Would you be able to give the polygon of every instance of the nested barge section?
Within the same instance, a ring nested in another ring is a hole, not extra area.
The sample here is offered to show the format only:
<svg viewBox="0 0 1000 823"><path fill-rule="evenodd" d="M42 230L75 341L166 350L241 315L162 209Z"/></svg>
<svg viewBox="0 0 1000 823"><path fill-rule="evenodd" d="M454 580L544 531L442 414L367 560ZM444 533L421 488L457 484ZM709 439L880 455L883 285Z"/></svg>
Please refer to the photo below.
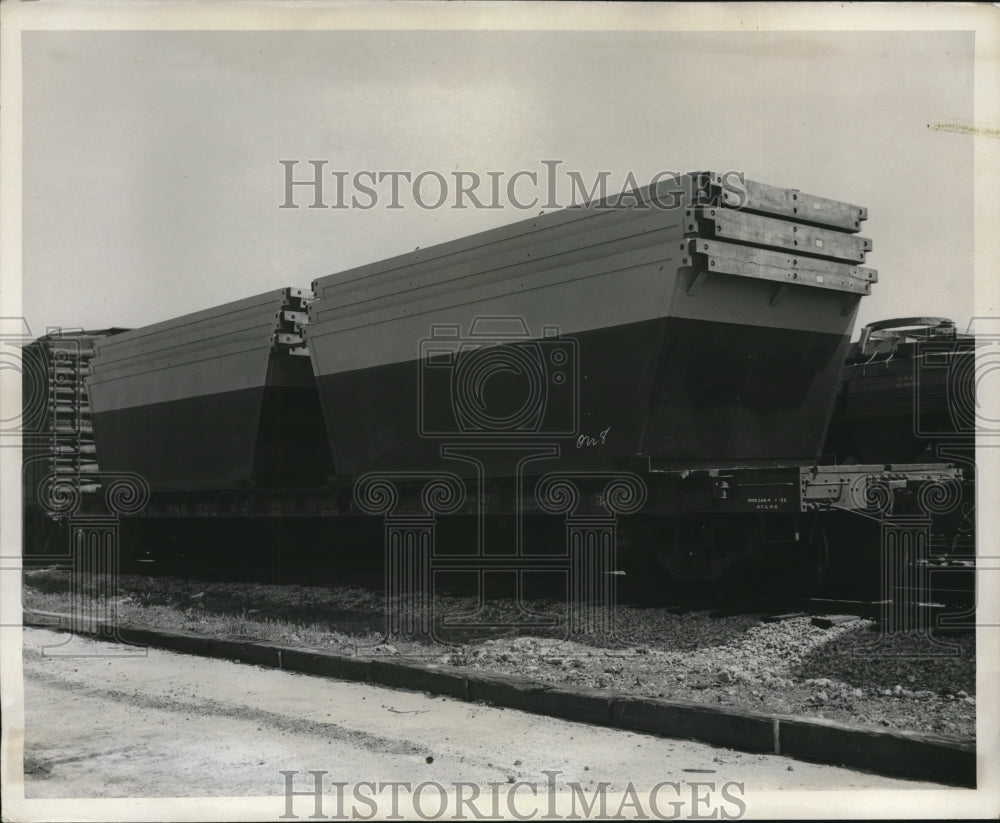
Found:
<svg viewBox="0 0 1000 823"><path fill-rule="evenodd" d="M498 463L513 470L517 459L501 457L508 446L558 449L558 458L539 460L527 470L606 469L640 458L658 469L814 462L819 457L859 301L877 277L861 264L872 244L857 234L867 212L862 207L746 181L733 188L722 175L701 171L621 198L557 212L315 280L313 290L281 289L100 340L88 383L101 468L142 473L154 492L319 486L335 473L345 480L371 470L438 470L444 447L492 443Z"/></svg>
<svg viewBox="0 0 1000 823"><path fill-rule="evenodd" d="M284 288L99 340L88 383L96 440L104 471L127 470L143 475L154 492L283 487L322 485L332 470L313 374L300 330L308 320L306 307L313 294L304 288Z"/></svg>
<svg viewBox="0 0 1000 823"><path fill-rule="evenodd" d="M719 173L697 172L620 198L559 211L316 280L306 335L337 472L351 475L370 470L425 469L441 465L441 446L480 442L558 444L560 468L604 468L638 457L661 468L808 463L819 458L858 306L877 278L874 270L861 266L872 243L857 234L868 213L861 207L749 181L735 184ZM539 471L552 471L552 460L538 462Z"/></svg>

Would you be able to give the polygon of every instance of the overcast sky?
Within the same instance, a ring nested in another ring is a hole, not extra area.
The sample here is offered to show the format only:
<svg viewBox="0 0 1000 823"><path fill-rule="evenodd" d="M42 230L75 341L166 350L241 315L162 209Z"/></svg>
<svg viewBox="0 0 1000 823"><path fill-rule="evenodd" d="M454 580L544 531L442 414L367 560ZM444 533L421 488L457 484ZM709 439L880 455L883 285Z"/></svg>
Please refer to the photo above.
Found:
<svg viewBox="0 0 1000 823"><path fill-rule="evenodd" d="M279 209L284 199L282 159L300 160L297 175L309 175L308 160L327 160L327 171L489 172L544 171L541 160L562 160L559 197L567 199L566 169L589 178L609 170L612 188L632 171L640 183L659 171L738 170L749 178L869 207L863 233L875 242L868 264L878 269L880 282L863 302L859 322L913 314L947 315L964 324L973 312L973 137L932 126L973 121L973 34L964 32L762 33L356 31L352 32L43 32L23 34L23 309L35 334L52 325L95 327L141 325L285 285L307 285L319 276L533 215L538 210L421 209L406 195L401 209L307 209Z"/></svg>

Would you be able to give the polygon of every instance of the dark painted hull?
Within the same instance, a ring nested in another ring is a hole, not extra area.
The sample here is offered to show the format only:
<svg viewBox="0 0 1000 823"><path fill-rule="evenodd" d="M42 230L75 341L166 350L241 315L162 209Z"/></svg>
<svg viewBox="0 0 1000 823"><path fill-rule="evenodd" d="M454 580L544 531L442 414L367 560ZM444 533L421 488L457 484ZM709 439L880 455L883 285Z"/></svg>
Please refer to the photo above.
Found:
<svg viewBox="0 0 1000 823"><path fill-rule="evenodd" d="M253 448L264 390L259 388L102 412L95 416L95 431L103 463L108 470L136 472L145 477L154 491L193 489L234 488L252 478Z"/></svg>
<svg viewBox="0 0 1000 823"><path fill-rule="evenodd" d="M146 478L154 492L321 485L332 471L316 389L297 387L262 387L104 412L95 416L95 430L104 469L137 472Z"/></svg>
<svg viewBox="0 0 1000 823"><path fill-rule="evenodd" d="M543 400L550 408L523 427L500 433L456 419L454 381L428 385L426 371L417 360L321 376L318 385L326 410L338 473L355 474L373 470L429 470L443 467L440 448L487 441L508 445L519 454L532 446L558 445L559 458L531 463L528 473L567 469L599 469L621 464L641 455L661 463L700 466L811 461L820 454L849 337L841 335L671 318L573 334L579 366L578 400L568 392L551 391ZM515 403L502 390L493 399L487 394L484 419L508 416ZM512 383L511 390L527 404L526 388ZM420 434L428 419L438 423L433 434ZM453 422L450 435L441 423ZM418 387L423 378L423 402Z"/></svg>

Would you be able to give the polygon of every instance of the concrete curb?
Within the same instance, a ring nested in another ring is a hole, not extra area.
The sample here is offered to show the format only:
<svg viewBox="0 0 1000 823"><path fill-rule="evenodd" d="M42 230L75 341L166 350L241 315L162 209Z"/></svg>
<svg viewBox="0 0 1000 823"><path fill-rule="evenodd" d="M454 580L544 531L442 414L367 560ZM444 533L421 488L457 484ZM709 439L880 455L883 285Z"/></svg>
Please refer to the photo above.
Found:
<svg viewBox="0 0 1000 823"><path fill-rule="evenodd" d="M696 739L708 743L746 751L780 753L774 719L769 715L732 707L719 707L688 701L625 696L615 698L613 709L613 726L664 736Z"/></svg>
<svg viewBox="0 0 1000 823"><path fill-rule="evenodd" d="M974 787L976 782L975 744L931 734L896 730L879 730L848 726L820 718L781 718L780 723L780 739L781 753L803 760L825 763L841 763L892 776L923 779L957 786Z"/></svg>
<svg viewBox="0 0 1000 823"><path fill-rule="evenodd" d="M90 628L71 629L69 615L24 609L23 625L70 632L99 639L154 647L333 678L427 692L570 720L667 737L689 739L739 750L779 754L813 762L857 768L888 775L968 787L976 786L976 746L968 740L915 732L892 731L849 725L830 720L772 715L731 707L718 707L687 701L633 696L602 690L553 686L517 676L390 657L347 656L318 647L291 646L239 638L211 637L190 632L95 622Z"/></svg>

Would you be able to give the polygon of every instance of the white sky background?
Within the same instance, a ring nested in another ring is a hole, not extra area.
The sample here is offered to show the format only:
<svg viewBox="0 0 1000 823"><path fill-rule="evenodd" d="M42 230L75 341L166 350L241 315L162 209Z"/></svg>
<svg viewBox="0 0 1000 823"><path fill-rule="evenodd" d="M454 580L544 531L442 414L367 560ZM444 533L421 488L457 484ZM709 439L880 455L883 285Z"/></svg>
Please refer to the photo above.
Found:
<svg viewBox="0 0 1000 823"><path fill-rule="evenodd" d="M283 159L299 159L298 177L311 173L307 160L328 159L327 170L476 171L544 170L539 161L561 159L565 170L580 171L586 180L606 169L616 191L631 170L642 184L658 171L737 170L756 180L869 207L862 233L875 243L867 264L878 269L880 281L862 304L858 325L889 316L928 314L954 317L963 327L973 312L973 136L930 128L939 122L973 122L973 33L969 32L746 33L434 31L268 32L27 31L23 35L23 311L35 335L49 326L138 326L285 285L306 285L319 276L534 215L539 210L421 210L405 195L405 209L283 210Z"/></svg>

